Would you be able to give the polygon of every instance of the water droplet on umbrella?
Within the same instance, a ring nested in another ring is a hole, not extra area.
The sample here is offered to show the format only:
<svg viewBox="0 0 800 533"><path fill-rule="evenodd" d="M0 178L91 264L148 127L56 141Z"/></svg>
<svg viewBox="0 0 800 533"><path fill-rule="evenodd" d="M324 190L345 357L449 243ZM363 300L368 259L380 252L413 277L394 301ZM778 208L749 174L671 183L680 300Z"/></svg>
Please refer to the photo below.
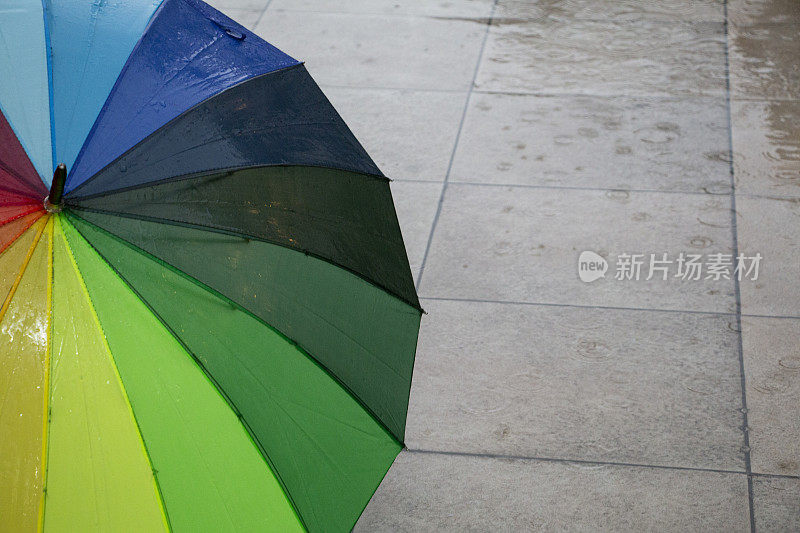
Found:
<svg viewBox="0 0 800 533"><path fill-rule="evenodd" d="M233 29L226 29L225 31L227 35L237 40L242 40L246 39L244 34Z"/></svg>

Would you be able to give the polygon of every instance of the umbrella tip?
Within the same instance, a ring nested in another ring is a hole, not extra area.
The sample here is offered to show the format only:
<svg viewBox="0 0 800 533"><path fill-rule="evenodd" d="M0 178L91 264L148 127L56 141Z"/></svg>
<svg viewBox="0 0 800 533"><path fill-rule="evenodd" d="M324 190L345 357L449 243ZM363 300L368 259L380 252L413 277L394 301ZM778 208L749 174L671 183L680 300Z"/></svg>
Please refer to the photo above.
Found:
<svg viewBox="0 0 800 533"><path fill-rule="evenodd" d="M49 194L44 201L44 206L48 213L57 213L61 211L63 203L63 193L66 181L67 173L66 165L62 163L55 169Z"/></svg>

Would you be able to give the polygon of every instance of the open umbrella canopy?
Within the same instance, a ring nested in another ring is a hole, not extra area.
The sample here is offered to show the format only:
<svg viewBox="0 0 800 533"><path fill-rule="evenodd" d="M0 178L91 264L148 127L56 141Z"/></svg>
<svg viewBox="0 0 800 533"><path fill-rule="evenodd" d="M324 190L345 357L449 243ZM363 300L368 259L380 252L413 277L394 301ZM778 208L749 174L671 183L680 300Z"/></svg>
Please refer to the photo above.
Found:
<svg viewBox="0 0 800 533"><path fill-rule="evenodd" d="M60 0L1 0L0 5L0 435L0 531L343 530L351 528L401 448L421 312L387 181L305 70L303 65L199 0Z"/></svg>

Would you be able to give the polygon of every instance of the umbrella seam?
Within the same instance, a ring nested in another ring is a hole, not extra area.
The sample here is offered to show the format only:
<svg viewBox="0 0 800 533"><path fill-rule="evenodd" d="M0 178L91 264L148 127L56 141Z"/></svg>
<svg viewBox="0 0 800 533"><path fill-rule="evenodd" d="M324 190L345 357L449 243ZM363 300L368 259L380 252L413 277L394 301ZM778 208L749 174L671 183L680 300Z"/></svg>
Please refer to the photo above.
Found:
<svg viewBox="0 0 800 533"><path fill-rule="evenodd" d="M191 172L157 180L81 196L74 196L77 188L69 192L69 199L74 201L87 200L115 195L121 193L164 184L208 177L215 174L228 173L261 168L286 167L304 167L347 172L372 179L389 182L393 180L381 174L373 174L357 170L318 164L275 163L277 164L264 164L242 165L212 168L196 172Z"/></svg>
<svg viewBox="0 0 800 533"><path fill-rule="evenodd" d="M17 214L11 217L0 221L0 226L5 225L31 214L35 213L43 208L37 204L20 204L20 208L28 205L32 206L27 210ZM11 242L20 236L22 234L17 234ZM6 249L0 249L0 253ZM7 207L7 204L4 204L3 207ZM25 230L26 229L31 226L26 226Z"/></svg>
<svg viewBox="0 0 800 533"><path fill-rule="evenodd" d="M106 109L106 105L117 92L118 85L123 77L129 71L130 60L139 50L145 38L149 33L153 25L165 8L168 0L159 0L158 8L152 14L142 34L130 53L105 101L98 114L77 154L73 168L77 168L78 164L83 156L85 149L96 132L96 129L101 119L105 115ZM302 62L277 49L275 46L243 27L247 31L257 39L265 43L272 48L276 50L295 62L294 64L267 72L263 72L249 78L241 80L233 85L222 90L218 94L250 79L256 77L303 64ZM219 22L212 19L190 2L184 1L183 4L192 9L224 31L228 28L222 26ZM135 145L108 164L100 169L96 174L100 173L108 166L139 144L138 141ZM235 24L239 24L234 20L229 18L224 13L220 13ZM169 121L156 129L156 131L169 123ZM151 135L155 133L155 131L140 141L141 142ZM166 85L162 85L159 90L163 89ZM203 102L198 102L195 107ZM216 96L216 94L209 97L210 98ZM95 176L91 176L87 181ZM215 11L219 11L212 7ZM67 179L71 178L71 174Z"/></svg>
<svg viewBox="0 0 800 533"><path fill-rule="evenodd" d="M157 472L142 434L141 428L135 414L112 352L101 323L84 280L65 234L60 227L61 221L59 216L60 237L63 241L72 266L90 308L94 322L100 332L103 344L114 374L120 387L129 413L136 428L142 450L150 468L152 480L158 496L160 511L168 532L173 530L170 522L163 495L157 476Z"/></svg>
<svg viewBox="0 0 800 533"><path fill-rule="evenodd" d="M175 272L208 292L242 311L276 333L296 347L311 361L318 366L350 395L381 427L401 447L405 445L386 425L363 400L332 371L318 360L297 342L238 303L175 266L140 248L111 232L86 220L74 213L70 213L70 215L93 227L119 241L129 248ZM121 278L125 279L107 259L106 261ZM79 229L73 225L76 230L91 244ZM139 294L131 284L126 281L133 291ZM95 250L105 259L103 255L92 245ZM142 296L139 297L150 307Z"/></svg>
<svg viewBox="0 0 800 533"><path fill-rule="evenodd" d="M53 268L53 225L49 219L46 225L48 243L48 275L46 293L46 306L48 321L46 347L45 378L43 388L45 396L43 419L43 431L42 454L42 489L37 526L37 531L42 533L44 526L45 508L46 504L47 470L49 454L49 441L51 398L50 384L51 372L51 354L53 326L52 315L52 302L54 273Z"/></svg>
<svg viewBox="0 0 800 533"><path fill-rule="evenodd" d="M34 241L31 245L24 260L20 270L0 309L0 322L3 319L11 303L29 263L33 255L35 249L38 244L46 225L46 222L38 229ZM35 220L32 224L21 231L14 239L15 240L31 227L35 223L39 221L41 217Z"/></svg>
<svg viewBox="0 0 800 533"><path fill-rule="evenodd" d="M165 223L170 225L195 229L202 228L218 233L251 240L255 240L278 246L313 257L346 271L382 291L423 315L425 312L418 303L414 303L401 296L394 291L356 271L331 259L309 251L292 247L278 241L240 232L222 227L203 224L194 224L177 220L100 209L85 207L70 202L69 206L75 209L141 220L146 222ZM80 218L84 219L76 214Z"/></svg>
<svg viewBox="0 0 800 533"><path fill-rule="evenodd" d="M267 451L255 434L251 427L243 417L240 410L196 355L176 332L133 285L94 245L75 225L67 221L74 230L79 234L101 259L137 297L159 321L187 353L228 405L239 421L280 484L285 495L303 528L308 532L309 529L299 512L298 508L290 494L288 489L280 474L272 462ZM141 252L126 241L98 227L102 231L110 235L145 256L150 256L145 252ZM157 262L167 268L166 264L155 258Z"/></svg>
<svg viewBox="0 0 800 533"><path fill-rule="evenodd" d="M394 434L377 414L348 386L330 369L315 357L299 343L276 328L239 303L226 296L198 279L172 264L152 254L121 237L83 218L73 211L71 215L121 241L134 250L177 272L205 290L240 309L296 346L312 361L318 365L353 397L392 437L399 444L404 447L404 442ZM349 272L363 279L363 277L351 272L350 270L308 253L287 247L288 249L311 256ZM384 289L377 287L391 296L412 307ZM189 224L176 223L175 226L183 226L191 228ZM421 315L424 311L414 308ZM126 215L118 213L113 214L125 217ZM240 235L232 234L236 237L245 238ZM377 359L382 363L388 367L384 361ZM389 367L394 373L399 374L395 370ZM394 418L393 414L387 413L390 417ZM407 380L410 385L411 377ZM273 243L256 239L262 242ZM373 285L369 280L365 281Z"/></svg>
<svg viewBox="0 0 800 533"><path fill-rule="evenodd" d="M103 167L92 176L68 192L65 196L74 194L86 186L101 174L113 165L163 129L171 125L181 119L187 114L193 111L209 101L230 91L237 88L241 85L263 77L284 72L293 69L304 67L304 63L300 62L293 65L279 69L243 80L194 105L164 124L148 135Z"/></svg>

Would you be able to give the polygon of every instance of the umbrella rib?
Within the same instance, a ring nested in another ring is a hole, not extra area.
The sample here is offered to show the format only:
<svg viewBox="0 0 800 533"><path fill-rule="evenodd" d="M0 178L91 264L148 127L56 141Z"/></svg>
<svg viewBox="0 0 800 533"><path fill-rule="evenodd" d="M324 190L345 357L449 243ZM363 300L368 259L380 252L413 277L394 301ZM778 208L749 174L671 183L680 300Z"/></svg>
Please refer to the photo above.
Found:
<svg viewBox="0 0 800 533"><path fill-rule="evenodd" d="M267 239L263 237L239 232L224 227L205 224L194 224L182 221L158 217L154 217L82 206L73 204L67 204L77 209L104 214L108 214L128 218L189 228L206 230L239 238L255 240L282 247L305 254L335 266L352 274L383 291L420 313L425 312L418 303L416 304L401 296L396 292L356 271L329 258L310 251L290 246L283 242L276 240Z"/></svg>
<svg viewBox="0 0 800 533"><path fill-rule="evenodd" d="M75 225L70 224L72 227L128 287L162 324L189 355L198 367L214 386L236 416L255 445L280 484L287 499L304 529L308 531L308 527L300 513L297 505L290 494L287 486L270 458L268 453L249 424L243 417L240 410L197 356L186 344L178 334L163 318L130 282L94 245ZM205 286L190 276L171 266L113 234L101 228L97 229L107 233L137 252L167 268L171 268L181 275L203 287ZM226 298L220 295L226 301L235 305ZM212 289L208 289L216 294Z"/></svg>
<svg viewBox="0 0 800 533"><path fill-rule="evenodd" d="M71 215L120 241L130 248L143 255L174 271L210 293L222 299L231 305L241 310L298 347L303 354L322 369L356 400L363 409L400 445L404 446L403 442L391 431L383 420L348 386L330 369L292 339L257 315L245 307L172 264L142 249L121 237L87 220L72 212ZM308 253L309 256L325 261L351 273L391 295L421 313L425 311L413 306L398 296L349 269L327 260L312 253ZM248 238L238 234L217 230L217 232L241 238ZM193 228L198 227L176 221L173 225L183 226ZM256 239L271 244L282 245L261 239ZM86 209L88 211L105 212L100 210ZM127 216L122 213L112 213L119 216ZM159 222L163 219L154 219ZM288 248L295 251L299 250L292 248ZM387 364L379 359L380 363Z"/></svg>
<svg viewBox="0 0 800 533"><path fill-rule="evenodd" d="M16 188L10 187L6 184L0 184L0 190L12 193L27 198L38 201L41 198L38 196L34 196L34 192L27 190L21 190ZM0 164L0 169L4 170L2 168L2 164ZM38 190L36 193L38 194Z"/></svg>
<svg viewBox="0 0 800 533"><path fill-rule="evenodd" d="M104 350L110 361L113 372L124 397L125 404L135 426L143 453L151 470L153 482L158 496L161 513L168 531L173 531L161 488L153 462L143 436L141 428L129 399L124 383L118 369L101 323L96 311L90 295L79 269L71 248L62 229L61 234L69 259L81 286L84 296L87 300L95 325L101 333Z"/></svg>
<svg viewBox="0 0 800 533"><path fill-rule="evenodd" d="M51 405L50 382L51 378L52 316L52 306L54 271L53 227L49 219L45 226L50 229L47 231L48 257L48 263L46 299L46 307L48 322L44 371L45 372L43 389L45 395L43 421L42 454L41 462L42 468L42 490L38 520L38 532L42 532L44 527L45 505L46 505L47 469L49 449L49 438L50 424L49 417Z"/></svg>
<svg viewBox="0 0 800 533"><path fill-rule="evenodd" d="M69 193L65 193L65 200L79 201L105 197L144 188L211 176L218 174L226 174L244 170L278 167L304 167L347 172L359 175L365 178L374 179L387 182L393 181L384 175L367 173L367 172L320 164L304 163L300 164L290 163L277 163L275 164L258 164L231 166L207 169L196 172L192 172L134 185L112 189L82 196L75 195L80 186Z"/></svg>
<svg viewBox="0 0 800 533"><path fill-rule="evenodd" d="M336 383L368 414L391 439L401 447L405 446L363 400L333 372L293 340L252 312L191 275L101 227L95 225L72 212L70 215L106 234L138 253L183 277L214 296L243 312L297 347L299 351ZM158 319L188 353L216 388L237 416L277 478L303 526L308 528L279 472L275 467L267 451L233 401L181 337L163 318L131 283L92 243L81 231L78 227L72 224L74 229L127 285Z"/></svg>
<svg viewBox="0 0 800 533"><path fill-rule="evenodd" d="M71 190L66 194L71 194L76 193L86 186L106 170L111 167L118 161L134 150L150 138L158 134L161 130L183 118L184 116L210 100L219 96L243 84L264 76L267 76L303 66L302 61L292 65L243 80L190 107L142 139L103 167L93 175ZM84 144L88 144L88 137ZM90 131L90 136L94 133Z"/></svg>
<svg viewBox="0 0 800 533"><path fill-rule="evenodd" d="M31 206L29 208L8 218L0 220L0 226L7 224L31 214L36 212L42 209L40 204L20 204L19 207ZM20 232L12 241L12 242L22 234ZM0 249L1 254L5 249ZM3 206L4 208L7 204ZM25 228L26 230L29 226Z"/></svg>
<svg viewBox="0 0 800 533"><path fill-rule="evenodd" d="M26 188L30 185L24 177L1 161L0 162L0 170L4 171L18 180L25 190L16 189L9 187L5 184L0 184L0 189L4 190L32 198L38 198L38 196L34 196L34 194L38 195L42 193L32 188Z"/></svg>
<svg viewBox="0 0 800 533"><path fill-rule="evenodd" d="M0 310L0 321L2 321L20 284L23 276L32 257L35 249L38 244L46 226L46 222L38 229L34 241L31 245L27 253L20 270Z"/></svg>
<svg viewBox="0 0 800 533"><path fill-rule="evenodd" d="M29 223L19 230L19 232L3 246L0 246L0 255L9 247L20 237L32 226L40 219L43 214L36 217ZM35 211L27 214L29 215L35 213ZM14 219L22 218L27 215L23 215L23 217L19 217ZM0 320L2 320L2 315L0 315ZM10 223L10 221L3 224Z"/></svg>

